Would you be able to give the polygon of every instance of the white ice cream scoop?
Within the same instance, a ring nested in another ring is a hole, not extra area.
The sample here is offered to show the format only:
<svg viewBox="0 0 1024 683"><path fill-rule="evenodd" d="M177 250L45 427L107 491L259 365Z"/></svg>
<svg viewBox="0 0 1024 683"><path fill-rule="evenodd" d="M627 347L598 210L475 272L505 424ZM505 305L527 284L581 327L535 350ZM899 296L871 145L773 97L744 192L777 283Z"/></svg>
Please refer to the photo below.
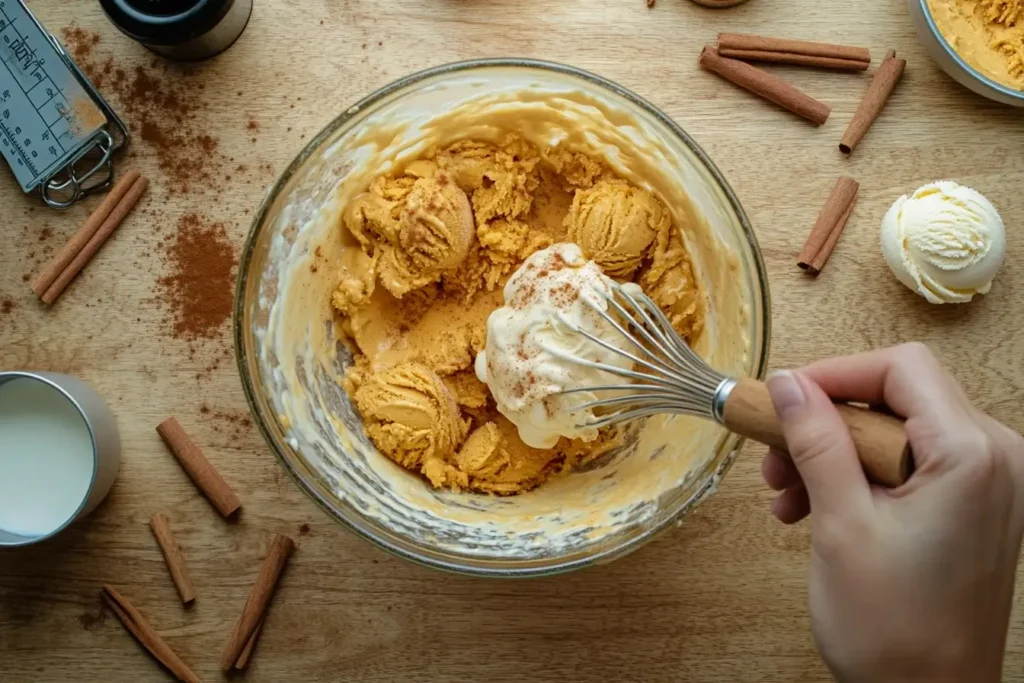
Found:
<svg viewBox="0 0 1024 683"><path fill-rule="evenodd" d="M1005 247L1005 232L1001 217L992 204L977 191L950 181L941 181L922 186L910 196L904 195L895 202L883 219L881 230L881 248L889 267L902 283L932 303L961 303L970 301L974 295L987 293L1004 257Z"/></svg>

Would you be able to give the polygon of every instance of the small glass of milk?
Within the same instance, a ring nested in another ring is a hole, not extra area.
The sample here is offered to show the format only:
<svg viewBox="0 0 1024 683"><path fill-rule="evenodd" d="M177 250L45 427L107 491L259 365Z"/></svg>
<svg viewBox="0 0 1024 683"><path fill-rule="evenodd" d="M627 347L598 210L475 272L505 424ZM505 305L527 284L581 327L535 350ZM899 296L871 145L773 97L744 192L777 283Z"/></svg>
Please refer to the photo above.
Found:
<svg viewBox="0 0 1024 683"><path fill-rule="evenodd" d="M99 395L79 379L58 372L0 372L0 547L29 545L51 537L93 510L107 494L117 473L120 461L120 441L114 417Z"/></svg>

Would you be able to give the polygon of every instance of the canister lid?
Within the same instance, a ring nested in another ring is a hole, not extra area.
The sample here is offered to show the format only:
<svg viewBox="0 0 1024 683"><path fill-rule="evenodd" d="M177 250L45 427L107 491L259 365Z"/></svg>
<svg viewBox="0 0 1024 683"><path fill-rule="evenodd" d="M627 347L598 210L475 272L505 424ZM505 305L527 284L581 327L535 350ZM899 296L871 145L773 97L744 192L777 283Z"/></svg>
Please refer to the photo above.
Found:
<svg viewBox="0 0 1024 683"><path fill-rule="evenodd" d="M217 26L229 11L236 0L100 0L100 4L113 23L125 34L144 44L158 46L171 46L180 44L204 35Z"/></svg>

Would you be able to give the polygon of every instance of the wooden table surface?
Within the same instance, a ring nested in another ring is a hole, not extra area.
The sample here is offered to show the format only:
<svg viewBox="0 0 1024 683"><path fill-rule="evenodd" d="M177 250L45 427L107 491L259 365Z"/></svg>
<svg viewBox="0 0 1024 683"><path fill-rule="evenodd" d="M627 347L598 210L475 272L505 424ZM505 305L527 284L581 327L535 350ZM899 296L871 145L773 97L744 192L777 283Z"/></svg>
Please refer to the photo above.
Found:
<svg viewBox="0 0 1024 683"><path fill-rule="evenodd" d="M218 680L217 657L236 621L273 532L289 533L299 543L246 678L256 681L828 681L811 640L806 598L809 540L807 524L785 529L768 516L769 493L759 477L760 447L749 446L714 498L647 547L611 565L556 578L508 583L446 575L393 558L330 522L286 477L255 429L238 422L247 409L233 361L212 362L230 351L230 327L191 347L171 334L168 303L155 282L168 272L157 243L186 212L225 223L236 248L244 242L250 215L270 183L312 135L353 101L412 71L449 61L486 56L525 56L569 63L611 78L658 105L691 133L723 170L752 219L767 261L773 296L773 367L788 367L819 357L916 340L928 341L983 409L1020 430L1024 389L1024 145L1020 113L974 96L944 76L917 44L904 1L756 0L732 10L705 10L683 0L661 0L649 11L642 0L307 0L256 0L252 20L238 44L190 77L205 86L196 122L217 139L220 152L255 170L221 181L217 193L171 194L152 147L138 139L123 166L136 166L153 180L148 199L120 230L51 310L39 305L22 277L37 270L44 228L58 245L78 227L97 199L60 214L21 194L10 176L0 187L0 299L0 369L40 369L78 374L105 396L120 422L123 466L109 498L92 516L49 543L0 554L0 681L167 681L167 677L99 603L98 590L107 581L119 587L204 680ZM1008 258L990 294L964 306L932 307L903 288L889 273L878 250L878 224L890 202L923 182L951 177L984 192L1002 212L1008 229ZM837 145L870 77L779 68L794 83L835 107L829 122L819 130L696 68L700 48L723 29L869 46L877 60L891 46L908 60L907 72L882 117L850 160L839 155ZM153 427L172 413L186 426L245 502L237 524L224 524L161 444ZM860 204L831 262L816 282L794 267L795 256L837 176L843 172L861 181ZM33 0L29 5L53 32L75 23L102 36L90 55L125 69L151 61L151 54L118 33L91 0ZM187 556L199 597L193 609L183 611L146 522L155 511L166 512ZM1024 681L1024 615L1016 609L1009 641L1006 680Z"/></svg>

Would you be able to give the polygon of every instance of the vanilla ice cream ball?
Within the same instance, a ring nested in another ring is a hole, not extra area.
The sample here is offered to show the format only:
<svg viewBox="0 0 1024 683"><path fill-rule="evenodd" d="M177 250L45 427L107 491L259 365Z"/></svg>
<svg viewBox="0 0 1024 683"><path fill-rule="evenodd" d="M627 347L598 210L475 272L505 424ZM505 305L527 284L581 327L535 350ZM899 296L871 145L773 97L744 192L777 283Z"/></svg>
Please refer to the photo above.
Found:
<svg viewBox="0 0 1024 683"><path fill-rule="evenodd" d="M1005 255L1005 233L1002 219L992 204L977 191L950 181L941 181L922 186L908 197L904 195L895 202L883 219L881 230L881 248L889 267L904 285L935 304L969 302L975 294L987 293Z"/></svg>

